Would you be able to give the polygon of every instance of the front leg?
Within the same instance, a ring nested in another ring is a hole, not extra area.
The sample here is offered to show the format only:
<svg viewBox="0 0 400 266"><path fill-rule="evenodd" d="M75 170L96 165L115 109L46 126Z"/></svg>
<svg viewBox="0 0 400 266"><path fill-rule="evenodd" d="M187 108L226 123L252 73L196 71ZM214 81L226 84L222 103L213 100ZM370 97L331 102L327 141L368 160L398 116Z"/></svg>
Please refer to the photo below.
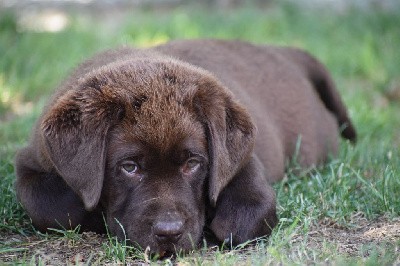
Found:
<svg viewBox="0 0 400 266"><path fill-rule="evenodd" d="M252 158L248 164L244 166L241 170L225 188L219 196L216 206L215 215L210 225L211 229L217 238L221 241L228 239L235 245L257 237L269 235L272 229L277 223L275 192L267 181L262 172L262 168L256 158Z"/></svg>
<svg viewBox="0 0 400 266"><path fill-rule="evenodd" d="M25 148L18 153L16 160L16 176L17 174L16 187L17 197L30 217L35 228L43 232L47 231L50 228L58 228L73 229L80 224L81 231L87 231L104 232L104 224L102 214L99 208L90 212L86 211L81 200L64 181L58 174L47 172L42 168L35 155L30 148Z"/></svg>

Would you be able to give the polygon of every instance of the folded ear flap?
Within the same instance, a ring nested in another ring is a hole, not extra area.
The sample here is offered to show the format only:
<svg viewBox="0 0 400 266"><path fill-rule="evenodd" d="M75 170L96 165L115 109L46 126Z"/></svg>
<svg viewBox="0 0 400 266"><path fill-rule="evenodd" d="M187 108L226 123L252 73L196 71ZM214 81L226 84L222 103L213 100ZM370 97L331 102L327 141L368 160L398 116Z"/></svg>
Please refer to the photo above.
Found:
<svg viewBox="0 0 400 266"><path fill-rule="evenodd" d="M42 134L45 150L50 160L59 174L72 189L82 200L86 210L91 210L95 208L100 198L103 183L105 168L106 136L109 129L124 113L123 105L117 102L115 96L111 90L103 89L99 87L98 80L93 80L77 90L71 90L56 100L56 102L47 112L43 119L41 124Z"/></svg>
<svg viewBox="0 0 400 266"><path fill-rule="evenodd" d="M203 117L206 126L209 150L211 160L209 182L209 196L211 204L215 206L220 193L236 174L250 158L254 146L256 129L248 112L235 100L230 92L219 84L214 84L210 83L198 89L194 101L197 108Z"/></svg>

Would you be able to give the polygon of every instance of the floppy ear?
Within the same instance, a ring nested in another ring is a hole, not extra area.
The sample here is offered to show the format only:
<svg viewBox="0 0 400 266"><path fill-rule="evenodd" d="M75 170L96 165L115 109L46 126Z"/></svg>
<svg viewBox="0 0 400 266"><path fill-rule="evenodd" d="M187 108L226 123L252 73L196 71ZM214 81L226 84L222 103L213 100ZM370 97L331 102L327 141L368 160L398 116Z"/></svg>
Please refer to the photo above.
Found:
<svg viewBox="0 0 400 266"><path fill-rule="evenodd" d="M218 197L221 192L243 166L243 165L249 161L254 146L256 129L249 114L238 102L234 100L232 94L218 83L210 83L202 85L198 90L194 99L195 105L204 119L203 123L206 124L209 152L211 159L209 182L209 196L211 204L215 207Z"/></svg>
<svg viewBox="0 0 400 266"><path fill-rule="evenodd" d="M62 178L82 200L86 210L91 210L95 208L98 203L101 193L104 176L105 163L106 136L109 129L116 121L120 119L124 112L123 104L118 102L114 91L106 87L100 87L105 83L94 78L76 89L72 89L57 99L55 104L48 110L42 121L41 126L45 149L49 158Z"/></svg>

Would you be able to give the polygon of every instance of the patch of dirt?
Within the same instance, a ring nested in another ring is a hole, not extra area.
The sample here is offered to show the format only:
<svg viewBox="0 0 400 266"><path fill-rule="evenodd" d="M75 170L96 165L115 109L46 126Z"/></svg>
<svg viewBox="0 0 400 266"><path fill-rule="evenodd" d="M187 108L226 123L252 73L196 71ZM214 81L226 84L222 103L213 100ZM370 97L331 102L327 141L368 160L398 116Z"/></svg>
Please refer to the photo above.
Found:
<svg viewBox="0 0 400 266"><path fill-rule="evenodd" d="M310 247L314 249L322 249L324 244L328 242L329 243L337 246L338 248L337 252L352 257L368 257L371 252L368 248L368 246L373 247L377 245L382 246L387 244L395 247L396 251L400 254L400 217L393 219L389 219L384 216L372 221L367 220L362 214L357 214L352 217L351 225L352 223L354 225L350 228L341 226L334 222L328 219L324 219L317 224L313 226L307 236L301 235L297 236L297 241L295 238L294 242L301 241L306 237ZM400 255L397 259L397 263L400 263Z"/></svg>
<svg viewBox="0 0 400 266"><path fill-rule="evenodd" d="M71 264L75 265L83 263L98 264L101 262L106 263L108 262L104 260L105 255L102 246L106 241L106 237L90 232L86 232L73 238L52 236L48 237L33 236L27 237L15 234L15 235L0 236L0 243L2 247L0 250L0 263L28 261L34 262L31 264L38 265L40 261L44 265L62 265Z"/></svg>
<svg viewBox="0 0 400 266"><path fill-rule="evenodd" d="M73 238L62 237L58 237L54 235L46 237L34 236L26 237L18 234L0 236L0 264L10 262L32 261L36 265L39 261L44 265L74 265L90 263L92 265L100 264L105 265L122 265L122 263L116 262L106 256L106 248L103 247L108 241L107 237L88 232ZM385 247L386 243L390 244L400 254L400 218L390 219L386 217L380 217L374 221L369 221L359 214L352 217L352 228L344 227L328 219L324 219L312 227L307 235L294 235L291 242L294 246L298 243L306 241L308 248L316 250L323 249L325 244L327 243L337 246L337 250L332 250L332 254L337 253L352 257L367 257L371 254L371 250L364 248L369 245L373 247L377 245ZM126 264L142 265L147 263L143 261L128 256ZM399 256L394 264L400 264L400 256ZM212 249L206 253L213 253Z"/></svg>

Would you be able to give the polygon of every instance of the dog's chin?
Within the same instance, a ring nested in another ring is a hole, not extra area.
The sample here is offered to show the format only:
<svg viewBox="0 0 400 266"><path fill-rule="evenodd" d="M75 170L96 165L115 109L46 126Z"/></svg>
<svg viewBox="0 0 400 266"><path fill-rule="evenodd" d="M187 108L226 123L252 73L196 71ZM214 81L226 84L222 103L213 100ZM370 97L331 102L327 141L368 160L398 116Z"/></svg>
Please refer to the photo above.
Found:
<svg viewBox="0 0 400 266"><path fill-rule="evenodd" d="M170 242L164 243L154 243L156 242L146 243L145 241L141 243L139 242L133 242L135 246L139 245L142 248L144 252L148 253L151 257L159 259L163 259L174 258L178 255L186 254L195 249L199 247L201 238L201 235L194 240L193 238L183 239L177 243Z"/></svg>
<svg viewBox="0 0 400 266"><path fill-rule="evenodd" d="M178 255L186 254L191 250L194 248L187 249L189 248L180 247L178 243L178 245L170 244L172 243L168 244L164 244L160 245L156 248L153 250L150 249L150 253L157 258L160 259L174 258Z"/></svg>

